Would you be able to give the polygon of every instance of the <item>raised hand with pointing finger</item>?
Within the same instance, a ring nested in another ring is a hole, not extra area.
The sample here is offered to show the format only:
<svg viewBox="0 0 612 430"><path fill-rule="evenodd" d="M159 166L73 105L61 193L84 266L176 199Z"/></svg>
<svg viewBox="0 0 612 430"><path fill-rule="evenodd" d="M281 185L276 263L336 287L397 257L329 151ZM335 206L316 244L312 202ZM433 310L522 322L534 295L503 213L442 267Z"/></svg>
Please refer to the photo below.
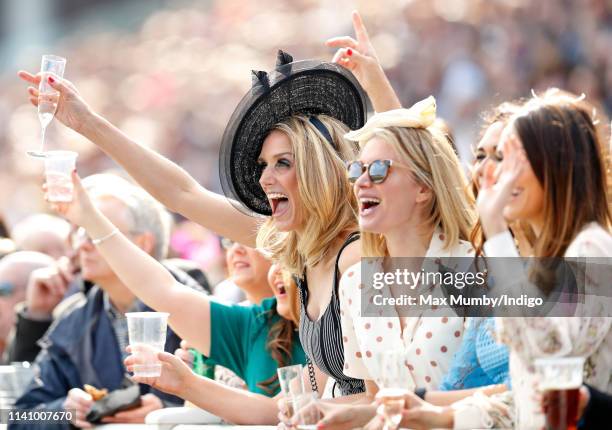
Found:
<svg viewBox="0 0 612 430"><path fill-rule="evenodd" d="M353 11L352 20L356 38L345 36L335 37L327 40L326 45L337 49L332 61L342 65L351 71L368 94L376 111L381 112L394 109L401 108L401 104L389 82L381 66L364 24L360 15L357 11Z"/></svg>

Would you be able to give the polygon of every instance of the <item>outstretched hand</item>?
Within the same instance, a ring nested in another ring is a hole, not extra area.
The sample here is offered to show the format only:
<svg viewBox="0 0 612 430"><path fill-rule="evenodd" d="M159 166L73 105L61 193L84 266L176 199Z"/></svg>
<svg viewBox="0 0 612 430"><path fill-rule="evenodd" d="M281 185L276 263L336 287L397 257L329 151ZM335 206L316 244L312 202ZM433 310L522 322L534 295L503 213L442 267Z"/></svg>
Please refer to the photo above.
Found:
<svg viewBox="0 0 612 430"><path fill-rule="evenodd" d="M27 88L30 103L37 107L41 98L58 105L55 114L56 118L68 127L82 134L83 125L87 122L87 117L93 113L87 103L83 100L75 86L69 81L52 74L45 74L48 84L59 93L40 94L39 87L43 74L39 73L35 75L23 70L18 72L18 76L24 81L32 85Z"/></svg>
<svg viewBox="0 0 612 430"><path fill-rule="evenodd" d="M181 359L190 369L193 369L194 359L194 355L191 351L191 346L186 340L182 340L180 344L180 348L176 349L174 353L177 357Z"/></svg>
<svg viewBox="0 0 612 430"><path fill-rule="evenodd" d="M332 60L334 62L342 65L352 71L355 76L366 90L369 88L375 73L380 67L379 61L374 48L369 38L367 31L359 13L356 11L352 11L352 21L355 34L357 39L350 36L343 36L331 38L325 42L328 47L340 48L336 52Z"/></svg>

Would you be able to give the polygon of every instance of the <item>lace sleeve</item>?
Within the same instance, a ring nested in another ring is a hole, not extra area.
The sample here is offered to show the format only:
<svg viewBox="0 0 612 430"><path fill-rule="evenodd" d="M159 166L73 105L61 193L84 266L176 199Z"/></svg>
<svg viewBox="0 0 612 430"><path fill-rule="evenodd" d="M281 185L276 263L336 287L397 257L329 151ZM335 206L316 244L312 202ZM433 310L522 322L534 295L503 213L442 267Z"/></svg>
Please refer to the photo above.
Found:
<svg viewBox="0 0 612 430"><path fill-rule="evenodd" d="M472 318L469 322L468 326L463 336L462 342L460 347L454 356L449 370L440 384L439 389L443 391L458 390L479 386L488 385L481 380L483 375L478 366L475 340L480 318Z"/></svg>
<svg viewBox="0 0 612 430"><path fill-rule="evenodd" d="M485 429L510 429L514 428L514 418L513 413L514 407L512 391L508 391L490 396L481 391L477 391L473 395L452 404L454 419L454 424L453 429L458 430Z"/></svg>

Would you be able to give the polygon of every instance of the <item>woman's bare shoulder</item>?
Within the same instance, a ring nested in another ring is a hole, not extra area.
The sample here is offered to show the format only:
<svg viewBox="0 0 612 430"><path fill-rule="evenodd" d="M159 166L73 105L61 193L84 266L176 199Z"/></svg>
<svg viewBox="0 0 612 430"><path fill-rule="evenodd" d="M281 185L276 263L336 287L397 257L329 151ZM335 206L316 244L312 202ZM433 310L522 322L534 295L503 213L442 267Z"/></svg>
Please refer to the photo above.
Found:
<svg viewBox="0 0 612 430"><path fill-rule="evenodd" d="M360 262L361 256L361 245L360 240L356 240L344 248L340 256L338 263L339 270L341 275L350 267Z"/></svg>

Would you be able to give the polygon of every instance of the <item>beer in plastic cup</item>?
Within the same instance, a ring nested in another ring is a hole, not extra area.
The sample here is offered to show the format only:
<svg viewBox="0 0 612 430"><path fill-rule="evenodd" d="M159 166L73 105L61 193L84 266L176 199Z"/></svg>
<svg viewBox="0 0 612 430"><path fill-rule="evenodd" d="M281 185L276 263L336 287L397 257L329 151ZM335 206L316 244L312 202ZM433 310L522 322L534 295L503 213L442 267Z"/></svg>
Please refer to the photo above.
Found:
<svg viewBox="0 0 612 430"><path fill-rule="evenodd" d="M551 430L575 430L579 419L578 414L579 390L583 381L583 371L585 359L581 357L561 357L538 359L534 363L540 379L539 388L542 392L543 399L542 403L546 419L546 429Z"/></svg>

